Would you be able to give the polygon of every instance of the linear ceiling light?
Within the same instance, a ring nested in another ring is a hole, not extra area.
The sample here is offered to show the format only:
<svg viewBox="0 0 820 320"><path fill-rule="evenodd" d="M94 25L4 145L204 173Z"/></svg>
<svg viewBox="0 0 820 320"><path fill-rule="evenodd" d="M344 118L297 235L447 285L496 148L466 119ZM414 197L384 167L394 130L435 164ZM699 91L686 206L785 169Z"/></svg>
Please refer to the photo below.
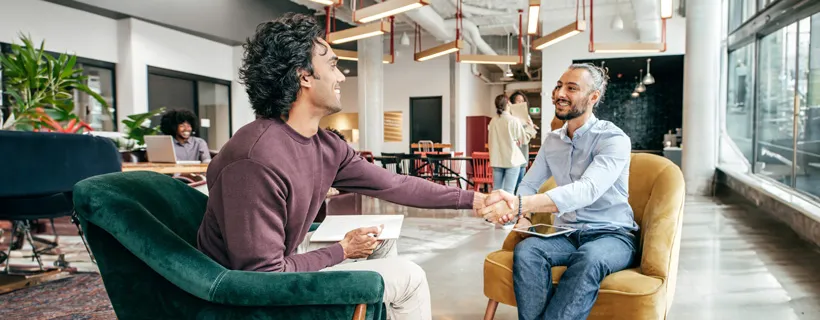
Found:
<svg viewBox="0 0 820 320"><path fill-rule="evenodd" d="M430 4L430 0L389 0L356 10L353 13L353 18L356 23L365 23L370 22L387 17L399 14L404 12L422 7Z"/></svg>
<svg viewBox="0 0 820 320"><path fill-rule="evenodd" d="M573 22L564 27L533 41L532 44L533 48L537 50L542 50L549 46L569 38L582 32L586 30L586 22L582 20L578 20L580 21Z"/></svg>
<svg viewBox="0 0 820 320"><path fill-rule="evenodd" d="M540 0L529 0L528 23L528 34L533 35L537 34L537 29L539 20L540 6Z"/></svg>
<svg viewBox="0 0 820 320"><path fill-rule="evenodd" d="M661 0L661 7L660 5L661 11L661 18L664 19L672 18L673 14L673 11L672 0Z"/></svg>
<svg viewBox="0 0 820 320"><path fill-rule="evenodd" d="M521 63L520 59L521 60L520 56L506 55L486 55L464 54L460 54L460 62L464 63L487 64L508 64L512 65Z"/></svg>
<svg viewBox="0 0 820 320"><path fill-rule="evenodd" d="M392 31L389 21L382 21L380 22L374 23L329 33L328 36L328 42L335 44L340 44L383 34Z"/></svg>
<svg viewBox="0 0 820 320"><path fill-rule="evenodd" d="M463 40L456 40L451 42L447 43L425 50L414 54L414 60L419 62L428 60L445 55L451 53L459 51L463 46Z"/></svg>
<svg viewBox="0 0 820 320"><path fill-rule="evenodd" d="M339 49L333 49L334 52L339 59L340 60L354 61L358 61L358 52L349 50ZM385 54L382 61L385 64L390 64L394 62L393 55Z"/></svg>
<svg viewBox="0 0 820 320"><path fill-rule="evenodd" d="M663 52L665 48L663 43L595 43L594 52L597 53L640 53Z"/></svg>
<svg viewBox="0 0 820 320"><path fill-rule="evenodd" d="M310 1L322 4L326 6L341 6L343 0L310 0Z"/></svg>

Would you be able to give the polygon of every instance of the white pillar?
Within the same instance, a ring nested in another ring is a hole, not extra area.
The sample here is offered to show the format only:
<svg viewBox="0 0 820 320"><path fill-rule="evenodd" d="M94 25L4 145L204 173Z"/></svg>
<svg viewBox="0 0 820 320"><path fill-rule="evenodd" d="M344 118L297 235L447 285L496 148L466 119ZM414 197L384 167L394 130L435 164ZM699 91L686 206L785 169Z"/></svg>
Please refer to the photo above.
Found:
<svg viewBox="0 0 820 320"><path fill-rule="evenodd" d="M719 95L720 83L718 77L720 73L720 58L721 2L712 0L689 0L686 7L686 48L684 74L682 169L686 183L687 194L698 195L707 195L711 194L717 159L717 146L718 136L717 123L719 107Z"/></svg>
<svg viewBox="0 0 820 320"><path fill-rule="evenodd" d="M376 155L381 155L383 142L383 107L384 95L383 44L381 36L358 40L358 74L359 132L359 150L369 151Z"/></svg>

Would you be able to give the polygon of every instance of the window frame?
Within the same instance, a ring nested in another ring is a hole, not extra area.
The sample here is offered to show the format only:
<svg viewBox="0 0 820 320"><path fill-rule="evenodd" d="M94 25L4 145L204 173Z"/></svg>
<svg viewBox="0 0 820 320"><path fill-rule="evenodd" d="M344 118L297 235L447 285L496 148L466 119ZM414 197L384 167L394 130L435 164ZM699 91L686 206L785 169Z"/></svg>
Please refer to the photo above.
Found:
<svg viewBox="0 0 820 320"><path fill-rule="evenodd" d="M796 24L797 36L795 43L796 60L795 70L800 71L800 43L799 38L801 30L800 21L820 13L820 1L788 0L776 0L765 6L761 6L761 0L756 2L757 8L757 14L743 22L740 27L728 31L725 49L727 56L740 49L744 48L748 45L752 46L752 58L750 68L750 76L752 77L753 105L752 159L748 159L751 164L750 172L756 176L779 185L789 188L801 196L814 201L820 201L820 196L797 189L797 167L799 112L800 104L796 102L799 96L799 90L795 90L792 114L792 163L790 184L784 184L759 173L757 169L760 129L759 86L761 80L759 76L759 61L762 39L793 24ZM796 75L793 84L795 88L799 88L800 80ZM725 18L728 25L730 13L726 12ZM723 104L728 106L728 99L724 99ZM727 68L731 67L727 63L722 67ZM730 11L732 6L728 5Z"/></svg>
<svg viewBox="0 0 820 320"><path fill-rule="evenodd" d="M154 74L153 75L175 78L187 81L192 81L196 84L193 86L194 92L194 103L197 107L193 110L198 119L199 117L199 86L195 83L199 81L209 82L221 85L224 85L228 87L228 125L229 137L230 139L233 135L232 91L232 81L209 77L173 70L147 65L147 75ZM147 76L146 77L146 90L148 86ZM197 136L199 136L200 132L196 132Z"/></svg>
<svg viewBox="0 0 820 320"><path fill-rule="evenodd" d="M116 80L117 76L116 71L116 63L78 56L79 55L74 54L76 57L76 64L82 68L82 66L89 66L112 71L112 91L113 101L109 107L113 109L112 115L113 129L114 133L118 131L117 104L117 84ZM6 120L9 116L10 104L6 91L6 85L5 81L0 81L0 85L2 85L2 107L5 119ZM0 42L0 54L6 54L11 52L11 43ZM59 57L60 53L45 50L45 53L55 57ZM3 73L2 69L0 69L0 73ZM0 79L4 79L1 74Z"/></svg>

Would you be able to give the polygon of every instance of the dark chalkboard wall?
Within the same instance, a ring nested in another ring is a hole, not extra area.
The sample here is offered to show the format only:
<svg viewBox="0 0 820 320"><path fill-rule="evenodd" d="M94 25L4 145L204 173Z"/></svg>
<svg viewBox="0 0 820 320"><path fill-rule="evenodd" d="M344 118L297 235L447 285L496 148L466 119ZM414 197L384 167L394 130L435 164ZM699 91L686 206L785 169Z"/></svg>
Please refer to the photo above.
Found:
<svg viewBox="0 0 820 320"><path fill-rule="evenodd" d="M676 128L682 128L683 71L684 59L683 55L668 55L664 56L587 60L576 60L575 63L592 63L598 66L602 65L609 70L610 82L603 101L594 112L598 118L610 121L619 126L632 140L634 150L644 150L661 151L663 147L663 135L670 130L674 133ZM651 58L651 72L657 82L646 86L646 91L637 98L630 96L637 85L640 68L646 73L646 58Z"/></svg>

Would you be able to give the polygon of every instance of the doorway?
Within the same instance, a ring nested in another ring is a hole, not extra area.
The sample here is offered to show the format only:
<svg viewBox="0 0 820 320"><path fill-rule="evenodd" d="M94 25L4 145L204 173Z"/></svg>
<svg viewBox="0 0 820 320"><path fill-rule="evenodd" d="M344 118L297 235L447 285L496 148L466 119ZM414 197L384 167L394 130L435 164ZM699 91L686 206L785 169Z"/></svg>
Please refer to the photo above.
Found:
<svg viewBox="0 0 820 320"><path fill-rule="evenodd" d="M230 81L216 79L164 69L148 66L148 94L150 111L165 107L167 111L172 109L192 111L199 119L200 125L199 131L193 134L205 140L210 150L220 150L232 135L230 92ZM152 125L159 125L161 116L156 116L151 119Z"/></svg>
<svg viewBox="0 0 820 320"><path fill-rule="evenodd" d="M442 97L410 97L410 143L416 143L421 140L429 140L438 143L442 143ZM410 151L412 153L412 147Z"/></svg>

